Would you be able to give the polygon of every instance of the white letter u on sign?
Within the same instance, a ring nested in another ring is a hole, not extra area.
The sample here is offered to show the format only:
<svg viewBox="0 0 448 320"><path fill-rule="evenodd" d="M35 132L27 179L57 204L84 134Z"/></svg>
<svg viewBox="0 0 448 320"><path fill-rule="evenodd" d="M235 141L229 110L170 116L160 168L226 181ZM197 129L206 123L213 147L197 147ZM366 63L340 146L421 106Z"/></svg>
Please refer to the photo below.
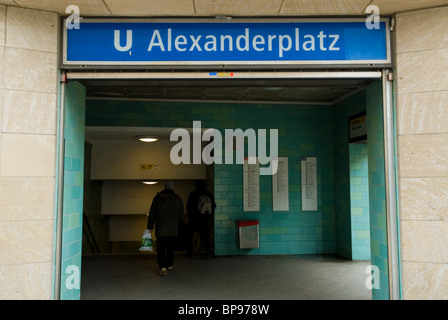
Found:
<svg viewBox="0 0 448 320"><path fill-rule="evenodd" d="M114 42L115 48L119 51L123 52L128 51L131 49L132 45L132 30L127 30L126 39L126 45L125 47L121 46L120 37L120 30L115 30L114 33Z"/></svg>

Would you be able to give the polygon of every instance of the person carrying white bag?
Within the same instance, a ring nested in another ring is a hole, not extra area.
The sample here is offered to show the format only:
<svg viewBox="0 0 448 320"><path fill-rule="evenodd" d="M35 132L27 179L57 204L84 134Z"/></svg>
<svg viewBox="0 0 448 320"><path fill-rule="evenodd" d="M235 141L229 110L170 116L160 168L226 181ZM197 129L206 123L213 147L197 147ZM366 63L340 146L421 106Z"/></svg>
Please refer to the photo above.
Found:
<svg viewBox="0 0 448 320"><path fill-rule="evenodd" d="M141 241L141 246L139 249L139 251L144 252L152 252L153 250L153 243L151 233L147 228L143 233Z"/></svg>
<svg viewBox="0 0 448 320"><path fill-rule="evenodd" d="M165 276L167 272L167 269L173 269L174 255L178 233L179 223L185 216L184 204L180 196L174 192L174 185L172 181L167 181L165 184L165 189L157 194L154 198L150 208L147 226L147 228L151 233L155 226L155 233L157 240L157 258L161 276Z"/></svg>

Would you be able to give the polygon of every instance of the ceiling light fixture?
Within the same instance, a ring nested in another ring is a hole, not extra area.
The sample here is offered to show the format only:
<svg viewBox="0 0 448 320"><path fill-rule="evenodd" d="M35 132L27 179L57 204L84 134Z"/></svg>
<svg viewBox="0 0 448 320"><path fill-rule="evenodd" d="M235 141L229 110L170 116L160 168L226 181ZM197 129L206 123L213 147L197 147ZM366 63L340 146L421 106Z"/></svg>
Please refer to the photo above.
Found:
<svg viewBox="0 0 448 320"><path fill-rule="evenodd" d="M138 139L143 142L154 142L159 140L159 137L155 136L137 136Z"/></svg>
<svg viewBox="0 0 448 320"><path fill-rule="evenodd" d="M141 183L148 185L153 185L158 183L158 181L144 181Z"/></svg>

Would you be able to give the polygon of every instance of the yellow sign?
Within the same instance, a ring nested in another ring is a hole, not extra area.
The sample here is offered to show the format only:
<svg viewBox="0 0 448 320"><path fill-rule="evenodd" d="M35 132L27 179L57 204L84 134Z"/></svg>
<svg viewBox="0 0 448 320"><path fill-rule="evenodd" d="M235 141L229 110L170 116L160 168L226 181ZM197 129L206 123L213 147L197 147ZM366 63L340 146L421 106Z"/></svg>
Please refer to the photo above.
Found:
<svg viewBox="0 0 448 320"><path fill-rule="evenodd" d="M140 169L138 170L143 171L150 171L157 170L159 169L159 165L149 164L139 164Z"/></svg>
<svg viewBox="0 0 448 320"><path fill-rule="evenodd" d="M352 142L363 141L367 139L367 120L365 112L364 114L360 114L350 117L349 122L349 142Z"/></svg>

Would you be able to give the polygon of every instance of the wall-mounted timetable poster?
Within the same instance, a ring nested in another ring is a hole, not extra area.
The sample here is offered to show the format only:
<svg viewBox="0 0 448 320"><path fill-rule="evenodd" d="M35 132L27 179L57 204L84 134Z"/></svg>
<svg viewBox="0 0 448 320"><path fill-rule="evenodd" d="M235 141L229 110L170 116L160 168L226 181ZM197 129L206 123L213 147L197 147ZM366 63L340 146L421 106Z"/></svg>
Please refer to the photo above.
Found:
<svg viewBox="0 0 448 320"><path fill-rule="evenodd" d="M317 203L318 199L317 188L317 161L316 157L307 157L301 159L301 177L302 199L302 211L314 211L318 209Z"/></svg>

